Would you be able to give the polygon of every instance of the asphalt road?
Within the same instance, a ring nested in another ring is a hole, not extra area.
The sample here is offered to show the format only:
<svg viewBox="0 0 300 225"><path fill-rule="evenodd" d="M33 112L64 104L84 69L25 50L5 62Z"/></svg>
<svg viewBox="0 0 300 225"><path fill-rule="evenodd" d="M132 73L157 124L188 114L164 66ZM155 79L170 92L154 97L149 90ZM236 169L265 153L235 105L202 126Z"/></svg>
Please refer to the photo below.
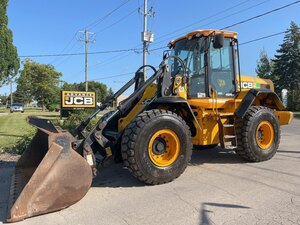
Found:
<svg viewBox="0 0 300 225"><path fill-rule="evenodd" d="M174 224L179 225L209 225L218 224L231 225L256 224L261 225L274 224L281 224L285 225L300 224L300 120L294 120L291 126L282 127L282 137L280 147L274 158L266 162L258 163L246 163L238 158L234 153L222 151L219 147L209 150L202 150L194 151L191 163L182 176L170 183L157 186L146 186L137 181L119 164L106 169L95 179L92 187L84 198L78 203L62 211L32 218L16 223L20 225L54 224L75 225L79 224L128 225ZM9 178L13 168L13 163L1 161L0 166L0 225L5 221L9 182Z"/></svg>

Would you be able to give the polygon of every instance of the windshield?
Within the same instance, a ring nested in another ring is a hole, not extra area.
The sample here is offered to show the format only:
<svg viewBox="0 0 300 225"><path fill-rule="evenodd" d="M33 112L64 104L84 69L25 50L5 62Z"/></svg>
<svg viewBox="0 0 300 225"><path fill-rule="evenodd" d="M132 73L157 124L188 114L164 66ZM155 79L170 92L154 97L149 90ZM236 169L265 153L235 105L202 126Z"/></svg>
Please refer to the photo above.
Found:
<svg viewBox="0 0 300 225"><path fill-rule="evenodd" d="M209 97L208 85L213 88L219 97L230 97L234 96L235 90L234 82L235 70L233 52L234 42L229 38L224 38L224 44L222 48L214 49L212 42L207 50L206 43L212 39L203 37L198 37L190 40L186 38L177 42L172 50L171 55L177 56L182 59L186 67L186 72L189 77L188 82L188 98L204 98ZM171 75L175 76L179 74L183 74L183 70L182 66L178 60L171 57L169 63L171 67Z"/></svg>
<svg viewBox="0 0 300 225"><path fill-rule="evenodd" d="M187 72L189 79L188 86L189 84L188 93L189 98L197 98L206 97L205 84L205 56L204 58L205 52L205 38L195 38L191 40L185 39L178 41L172 51L171 55L177 56L181 58L185 64ZM179 61L171 57L170 62L171 68L171 75L174 76L178 74L182 74L183 72L182 66Z"/></svg>
<svg viewBox="0 0 300 225"><path fill-rule="evenodd" d="M22 104L20 103L13 103L12 106L20 106L21 108Z"/></svg>

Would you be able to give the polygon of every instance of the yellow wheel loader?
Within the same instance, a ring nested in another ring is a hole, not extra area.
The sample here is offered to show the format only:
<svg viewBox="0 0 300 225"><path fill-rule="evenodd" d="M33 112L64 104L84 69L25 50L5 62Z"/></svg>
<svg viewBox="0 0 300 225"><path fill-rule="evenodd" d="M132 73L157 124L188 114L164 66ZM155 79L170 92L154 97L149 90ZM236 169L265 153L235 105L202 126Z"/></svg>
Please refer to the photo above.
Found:
<svg viewBox="0 0 300 225"><path fill-rule="evenodd" d="M172 181L183 173L191 157L193 148L208 148L219 144L222 148L235 151L240 157L248 161L257 162L267 160L273 157L278 148L280 140L280 125L290 124L293 114L287 111L278 97L274 92L272 82L259 79L240 76L237 33L219 30L196 30L169 43L170 50L165 53L158 70L149 65L145 66L153 70L153 75L144 81L143 67L139 68L134 77L76 128L73 135L54 125L49 121L31 117L28 122L37 127L38 131L27 149L17 163L12 179L10 203L8 213L8 222L14 222L29 217L59 210L69 206L80 200L87 192L98 169L107 166L113 161L122 162L136 178L147 184L160 184ZM86 129L92 118L109 106L123 93L134 84L134 92L113 111L105 114L91 130Z"/></svg>

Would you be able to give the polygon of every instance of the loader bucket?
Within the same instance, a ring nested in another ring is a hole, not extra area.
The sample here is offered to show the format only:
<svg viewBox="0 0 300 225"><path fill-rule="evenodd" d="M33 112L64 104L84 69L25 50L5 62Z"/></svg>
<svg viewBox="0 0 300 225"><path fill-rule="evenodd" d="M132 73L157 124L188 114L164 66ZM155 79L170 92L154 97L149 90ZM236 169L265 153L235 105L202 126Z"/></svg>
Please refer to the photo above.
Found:
<svg viewBox="0 0 300 225"><path fill-rule="evenodd" d="M26 218L59 210L67 207L75 203L84 197L91 185L92 179L92 172L90 167L84 158L71 148L71 142L76 139L68 132L64 131L59 128L54 126L50 121L34 118L29 118L29 123L37 127L38 130L30 144L17 163L12 177L10 193L10 197L8 205L8 222L13 222L22 220Z"/></svg>

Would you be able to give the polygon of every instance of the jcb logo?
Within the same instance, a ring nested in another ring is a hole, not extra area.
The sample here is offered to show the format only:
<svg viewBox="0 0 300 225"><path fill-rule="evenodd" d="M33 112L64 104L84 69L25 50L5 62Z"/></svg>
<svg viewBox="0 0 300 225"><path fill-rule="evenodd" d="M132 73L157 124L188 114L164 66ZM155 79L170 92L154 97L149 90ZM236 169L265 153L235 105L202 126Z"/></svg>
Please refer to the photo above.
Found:
<svg viewBox="0 0 300 225"><path fill-rule="evenodd" d="M62 91L62 108L94 108L96 105L96 93L94 92L82 92L66 91Z"/></svg>
<svg viewBox="0 0 300 225"><path fill-rule="evenodd" d="M67 105L89 105L93 104L93 98L87 97L69 97L69 100L66 100L65 103Z"/></svg>
<svg viewBox="0 0 300 225"><path fill-rule="evenodd" d="M241 82L241 88L248 89L250 89L254 87L253 82Z"/></svg>

